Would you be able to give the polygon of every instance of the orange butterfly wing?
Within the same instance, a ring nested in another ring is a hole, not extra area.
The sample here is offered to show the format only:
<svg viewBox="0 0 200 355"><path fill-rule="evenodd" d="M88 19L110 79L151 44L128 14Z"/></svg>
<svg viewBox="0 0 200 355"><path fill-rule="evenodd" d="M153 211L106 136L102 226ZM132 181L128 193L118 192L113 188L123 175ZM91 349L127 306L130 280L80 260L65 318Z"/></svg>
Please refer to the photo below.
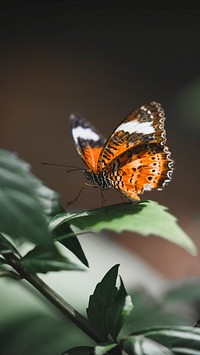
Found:
<svg viewBox="0 0 200 355"><path fill-rule="evenodd" d="M117 128L105 144L98 161L98 171L107 170L109 178L113 181L114 187L119 190L127 197L133 200L140 200L137 194L141 194L146 190L157 189L161 190L171 179L173 168L173 161L170 157L171 153L166 145L166 134L164 126L165 114L160 104L153 102L131 113Z"/></svg>
<svg viewBox="0 0 200 355"><path fill-rule="evenodd" d="M135 200L140 200L137 194L142 194L145 190L149 191L152 189L157 189L161 190L171 179L172 169L172 160L169 160L169 151L166 149L164 152L161 147L153 143L153 144L141 146L138 146L138 148L132 148L127 152L125 152L116 159L110 163L110 176L114 184L115 188L119 190L128 198Z"/></svg>
<svg viewBox="0 0 200 355"><path fill-rule="evenodd" d="M164 145L166 140L165 134L166 135L164 127L165 115L164 111L160 104L155 102L143 106L129 114L114 131L106 142L104 148L101 152L98 162L98 169L99 171L103 169L113 160L124 152L131 148L140 145L142 145L146 142L151 143L155 143Z"/></svg>
<svg viewBox="0 0 200 355"><path fill-rule="evenodd" d="M97 163L101 152L105 142L105 138L84 118L74 114L70 116L72 133L75 143L78 152L81 157L89 169L96 173L97 170Z"/></svg>

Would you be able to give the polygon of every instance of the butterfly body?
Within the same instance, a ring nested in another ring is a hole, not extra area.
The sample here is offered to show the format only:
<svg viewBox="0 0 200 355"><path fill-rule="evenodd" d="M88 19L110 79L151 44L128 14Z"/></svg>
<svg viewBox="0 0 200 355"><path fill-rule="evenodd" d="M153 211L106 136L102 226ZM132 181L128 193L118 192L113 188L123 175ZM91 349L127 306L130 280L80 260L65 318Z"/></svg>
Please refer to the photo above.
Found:
<svg viewBox="0 0 200 355"><path fill-rule="evenodd" d="M104 190L111 189L109 188L113 187L113 183L112 180L109 179L108 174L106 170L104 170L98 173L94 173L93 171L89 170L84 170L84 174L89 181L90 179L93 183L95 185L100 188Z"/></svg>
<svg viewBox="0 0 200 355"><path fill-rule="evenodd" d="M138 195L153 189L161 190L170 181L173 170L173 161L170 156L171 154L166 144L166 134L164 126L165 116L164 111L160 104L153 102L143 106L129 114L119 125L107 140L85 119L77 115L71 115L72 133L77 150L87 167L84 171L86 178L92 181L94 185L104 190L113 187L118 190L129 199L134 200L140 200Z"/></svg>

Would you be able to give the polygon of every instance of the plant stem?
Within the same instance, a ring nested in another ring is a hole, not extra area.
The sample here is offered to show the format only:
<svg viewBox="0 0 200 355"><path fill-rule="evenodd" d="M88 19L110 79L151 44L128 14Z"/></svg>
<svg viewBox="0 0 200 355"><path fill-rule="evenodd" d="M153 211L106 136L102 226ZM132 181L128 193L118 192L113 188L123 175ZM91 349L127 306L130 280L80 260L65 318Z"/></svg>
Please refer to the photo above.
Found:
<svg viewBox="0 0 200 355"><path fill-rule="evenodd" d="M91 338L97 343L106 342L106 339L100 335L86 318L85 318L69 304L59 295L44 282L35 274L30 273L21 265L20 260L15 254L11 253L6 253L2 253L2 254L9 265L13 267L18 273L21 276L26 280L40 292L44 296L58 309L69 319L74 323Z"/></svg>

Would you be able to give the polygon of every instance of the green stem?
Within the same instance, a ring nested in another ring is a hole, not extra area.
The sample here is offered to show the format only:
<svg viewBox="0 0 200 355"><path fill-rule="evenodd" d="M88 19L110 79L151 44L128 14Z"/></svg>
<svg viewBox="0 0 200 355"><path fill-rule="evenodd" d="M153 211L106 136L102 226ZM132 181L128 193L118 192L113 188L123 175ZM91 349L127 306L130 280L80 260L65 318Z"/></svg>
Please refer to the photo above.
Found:
<svg viewBox="0 0 200 355"><path fill-rule="evenodd" d="M2 254L9 265L13 267L17 272L20 275L39 291L44 296L58 309L69 319L74 323L84 332L97 343L105 342L106 339L100 335L86 318L85 318L69 304L59 295L44 282L35 274L31 274L21 265L20 260L17 256L12 253L2 253Z"/></svg>

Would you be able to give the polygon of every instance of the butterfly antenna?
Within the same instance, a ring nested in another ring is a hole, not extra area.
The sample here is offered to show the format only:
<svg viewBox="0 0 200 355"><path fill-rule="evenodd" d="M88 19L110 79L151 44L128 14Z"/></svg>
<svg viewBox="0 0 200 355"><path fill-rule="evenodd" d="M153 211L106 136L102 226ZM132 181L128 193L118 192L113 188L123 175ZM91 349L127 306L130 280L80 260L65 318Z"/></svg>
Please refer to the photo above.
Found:
<svg viewBox="0 0 200 355"><path fill-rule="evenodd" d="M66 173L69 173L75 171L83 171L85 170L79 167L74 167L74 168L67 170Z"/></svg>
<svg viewBox="0 0 200 355"><path fill-rule="evenodd" d="M68 173L74 171L78 171L78 170L82 171L85 170L80 167L75 166L67 165L56 163L46 162L42 162L43 165L57 166L61 167L70 168L72 168L66 171L66 173Z"/></svg>

